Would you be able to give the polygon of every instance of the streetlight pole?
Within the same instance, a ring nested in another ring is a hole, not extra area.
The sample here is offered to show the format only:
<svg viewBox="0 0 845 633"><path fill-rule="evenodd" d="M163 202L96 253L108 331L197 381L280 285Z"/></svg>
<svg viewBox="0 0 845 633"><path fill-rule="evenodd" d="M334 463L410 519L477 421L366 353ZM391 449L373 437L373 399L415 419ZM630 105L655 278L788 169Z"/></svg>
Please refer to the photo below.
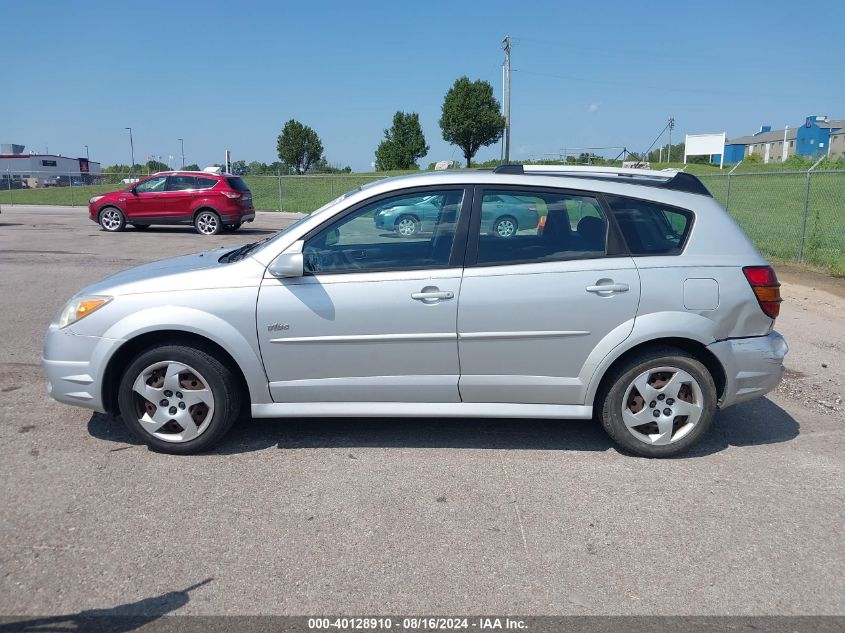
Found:
<svg viewBox="0 0 845 633"><path fill-rule="evenodd" d="M184 142L182 138L179 138L178 141L180 141L181 147L181 167L184 171L185 165Z"/></svg>
<svg viewBox="0 0 845 633"><path fill-rule="evenodd" d="M134 176L133 172L135 163L134 154L134 144L132 132L132 127L126 127L125 129L129 131L130 143L131 156L130 173L130 178L131 180Z"/></svg>

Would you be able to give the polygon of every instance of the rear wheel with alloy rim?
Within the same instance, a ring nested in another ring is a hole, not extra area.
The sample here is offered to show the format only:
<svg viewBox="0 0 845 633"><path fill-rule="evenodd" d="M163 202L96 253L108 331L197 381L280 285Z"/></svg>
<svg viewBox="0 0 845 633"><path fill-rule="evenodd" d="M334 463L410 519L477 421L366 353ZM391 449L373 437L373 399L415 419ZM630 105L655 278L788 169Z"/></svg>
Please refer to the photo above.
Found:
<svg viewBox="0 0 845 633"><path fill-rule="evenodd" d="M126 224L125 216L121 210L115 207L105 207L100 211L99 218L99 223L102 228L109 232L117 232L123 230Z"/></svg>
<svg viewBox="0 0 845 633"><path fill-rule="evenodd" d="M121 417L129 430L152 448L163 452L185 454L208 450L228 431L239 415L241 399L240 384L232 372L214 356L203 350L179 345L162 345L141 354L126 369L119 386L118 401Z"/></svg>
<svg viewBox="0 0 845 633"><path fill-rule="evenodd" d="M718 395L713 379L706 367L693 356L679 349L664 348L654 350L632 359L618 368L608 377L606 389L602 399L596 402L603 427L620 446L636 454L648 457L665 457L678 454L690 448L708 429L715 415Z"/></svg>
<svg viewBox="0 0 845 633"><path fill-rule="evenodd" d="M219 215L215 212L210 210L203 210L198 213L195 218L194 223L197 232L203 235L209 236L218 234L222 229L222 222Z"/></svg>

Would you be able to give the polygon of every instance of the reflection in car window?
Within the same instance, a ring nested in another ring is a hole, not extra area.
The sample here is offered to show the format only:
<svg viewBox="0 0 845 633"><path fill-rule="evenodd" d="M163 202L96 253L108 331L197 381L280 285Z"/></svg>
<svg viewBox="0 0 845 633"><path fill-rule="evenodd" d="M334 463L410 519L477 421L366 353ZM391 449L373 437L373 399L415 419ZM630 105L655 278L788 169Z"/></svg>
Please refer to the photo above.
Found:
<svg viewBox="0 0 845 633"><path fill-rule="evenodd" d="M164 192L167 180L167 176L157 176L159 177L154 177L140 183L135 186L135 190L137 193Z"/></svg>
<svg viewBox="0 0 845 633"><path fill-rule="evenodd" d="M371 203L330 224L306 242L303 250L306 273L336 273L447 267L464 190L459 189L422 195L416 194L395 196Z"/></svg>
<svg viewBox="0 0 845 633"><path fill-rule="evenodd" d="M213 178L201 177L197 177L197 189L206 189L214 187L218 181Z"/></svg>
<svg viewBox="0 0 845 633"><path fill-rule="evenodd" d="M607 243L607 221L597 200L591 197L571 194L513 190L509 191L485 191L482 200L477 263L483 265L537 262L600 257L605 256Z"/></svg>

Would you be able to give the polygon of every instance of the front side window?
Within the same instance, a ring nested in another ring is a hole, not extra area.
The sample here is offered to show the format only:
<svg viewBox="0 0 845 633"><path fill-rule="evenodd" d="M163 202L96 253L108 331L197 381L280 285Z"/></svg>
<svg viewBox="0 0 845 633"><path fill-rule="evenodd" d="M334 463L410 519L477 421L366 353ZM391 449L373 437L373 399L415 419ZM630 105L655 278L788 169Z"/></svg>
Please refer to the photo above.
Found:
<svg viewBox="0 0 845 633"><path fill-rule="evenodd" d="M197 188L197 181L196 177L192 176L177 175L169 177L169 179L167 187L168 191L177 191L192 190Z"/></svg>
<svg viewBox="0 0 845 633"><path fill-rule="evenodd" d="M599 202L594 197L565 193L553 193L525 190L485 190L482 199L477 263L481 265L523 263L603 257L606 253L608 224Z"/></svg>
<svg viewBox="0 0 845 633"><path fill-rule="evenodd" d="M606 196L609 202L620 230L631 254L635 256L664 255L678 254L681 250L692 225L693 214L689 211L663 205L649 201L626 198L619 196Z"/></svg>
<svg viewBox="0 0 845 633"><path fill-rule="evenodd" d="M138 193L164 192L166 187L167 177L165 176L157 176L137 184L134 190Z"/></svg>
<svg viewBox="0 0 845 633"><path fill-rule="evenodd" d="M306 273L319 274L436 268L448 267L457 222L463 198L463 189L421 193L417 192L394 196L367 204L323 228L306 242L303 249Z"/></svg>

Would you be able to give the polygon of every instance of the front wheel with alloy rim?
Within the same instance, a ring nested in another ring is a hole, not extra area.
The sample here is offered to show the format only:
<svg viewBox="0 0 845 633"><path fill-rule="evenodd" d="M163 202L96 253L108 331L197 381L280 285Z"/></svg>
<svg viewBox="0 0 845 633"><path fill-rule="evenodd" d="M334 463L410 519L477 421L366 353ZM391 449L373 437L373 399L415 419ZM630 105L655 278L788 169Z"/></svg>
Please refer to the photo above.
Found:
<svg viewBox="0 0 845 633"><path fill-rule="evenodd" d="M197 213L194 221L194 225L197 232L203 235L209 236L218 234L222 229L222 222L219 215L215 212L210 210L204 210Z"/></svg>
<svg viewBox="0 0 845 633"><path fill-rule="evenodd" d="M686 451L705 434L715 416L718 394L712 377L707 368L693 356L683 350L672 348L661 348L652 350L629 360L617 368L608 376L603 393L597 399L598 413L603 427L616 443L630 452L647 457L669 457Z"/></svg>
<svg viewBox="0 0 845 633"><path fill-rule="evenodd" d="M517 233L517 220L509 216L505 216L496 220L493 226L493 233L497 236L503 238L511 237Z"/></svg>
<svg viewBox="0 0 845 633"><path fill-rule="evenodd" d="M125 227L126 223L125 217L122 211L115 207L104 207L99 214L99 224L105 231L112 232L122 231Z"/></svg>
<svg viewBox="0 0 845 633"><path fill-rule="evenodd" d="M237 420L241 409L241 388L238 380L229 368L205 350L173 344L159 346L142 353L131 362L124 373L119 385L118 402L121 418L131 433L155 450L177 454L189 454L208 450L216 444Z"/></svg>
<svg viewBox="0 0 845 633"><path fill-rule="evenodd" d="M416 218L410 215L402 215L397 220L395 224L395 232L402 237L413 237L419 230L419 223Z"/></svg>

